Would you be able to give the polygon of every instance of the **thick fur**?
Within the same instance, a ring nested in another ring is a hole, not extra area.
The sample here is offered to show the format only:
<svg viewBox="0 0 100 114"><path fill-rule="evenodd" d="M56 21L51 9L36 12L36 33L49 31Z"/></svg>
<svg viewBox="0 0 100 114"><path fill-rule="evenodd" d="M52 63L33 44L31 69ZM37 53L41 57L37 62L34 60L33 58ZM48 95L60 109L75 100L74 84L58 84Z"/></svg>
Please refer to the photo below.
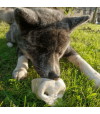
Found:
<svg viewBox="0 0 100 114"><path fill-rule="evenodd" d="M6 35L7 41L10 46L12 46L9 42L13 44L13 43L17 43L17 50L18 56L20 63L18 64L22 64L25 62L24 61L21 63L21 60L24 56L26 64L28 65L28 60L26 59L30 59L32 62L37 72L41 77L54 79L58 79L60 76L60 70L59 61L62 57L66 57L69 61L74 62L69 59L71 57L75 58L76 55L78 55L76 51L70 46L70 35L76 27L88 21L89 17L90 16L76 17L68 18L63 14L60 12L56 10L45 8L30 8L32 9L24 8L16 8L16 9L12 11L5 14L4 15L2 19L3 20L10 24L10 29L8 33ZM26 72L24 76L16 75L16 70L13 71L13 75L14 79L16 77L19 79L21 79L26 76ZM21 67L20 68L20 69L23 68L23 65L16 65ZM7 18L9 18L10 21L8 22ZM17 69L17 72L20 72L20 70L18 71ZM0 16L1 17L2 17L1 13ZM12 20L12 16L13 14L13 18ZM85 64L86 66L88 65L86 64ZM27 69L26 67L25 71ZM79 60L80 62L80 57Z"/></svg>

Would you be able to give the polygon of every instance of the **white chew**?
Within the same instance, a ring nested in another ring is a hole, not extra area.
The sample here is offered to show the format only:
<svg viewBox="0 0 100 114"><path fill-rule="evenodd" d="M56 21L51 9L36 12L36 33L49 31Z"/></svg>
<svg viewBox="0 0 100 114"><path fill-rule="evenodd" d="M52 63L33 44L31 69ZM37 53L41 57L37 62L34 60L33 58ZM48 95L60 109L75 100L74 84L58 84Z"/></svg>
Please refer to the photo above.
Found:
<svg viewBox="0 0 100 114"><path fill-rule="evenodd" d="M57 98L62 98L64 93L66 89L65 83L64 83L62 79L58 79L57 81L45 78L35 78L37 79L33 79L31 83L32 88L32 92L37 95L38 98L44 101L48 104L52 106L53 106L55 101L56 101Z"/></svg>

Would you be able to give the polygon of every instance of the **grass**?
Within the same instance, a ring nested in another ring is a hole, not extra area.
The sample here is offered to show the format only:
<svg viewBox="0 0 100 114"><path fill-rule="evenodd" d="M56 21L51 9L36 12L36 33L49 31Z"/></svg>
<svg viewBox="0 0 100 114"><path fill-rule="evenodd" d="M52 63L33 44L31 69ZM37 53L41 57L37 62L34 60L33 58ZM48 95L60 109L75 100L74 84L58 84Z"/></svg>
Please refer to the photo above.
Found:
<svg viewBox="0 0 100 114"><path fill-rule="evenodd" d="M9 30L9 26L3 22L1 23L0 24L0 106L3 107L45 107L49 106L44 102L40 100L32 93L31 88L31 80L34 78L40 77L39 76L33 68L31 62L29 62L28 75L24 80L17 81L14 79L12 79L12 72L16 66L17 62L16 48L16 44L13 48L8 48L6 44L6 40L5 33ZM59 106L62 107L100 107L100 89L95 89L94 80L89 80L88 77L81 72L80 71L78 67L77 68L67 60L65 59L61 59L60 62L61 77L65 83L66 85L66 90L64 95L62 99L58 99L57 103L56 101L55 103L55 107ZM100 25L96 25L87 23L87 24L81 26L76 29L71 36L71 44L72 46L93 68L99 72L100 72L100 45L99 47L100 41Z"/></svg>

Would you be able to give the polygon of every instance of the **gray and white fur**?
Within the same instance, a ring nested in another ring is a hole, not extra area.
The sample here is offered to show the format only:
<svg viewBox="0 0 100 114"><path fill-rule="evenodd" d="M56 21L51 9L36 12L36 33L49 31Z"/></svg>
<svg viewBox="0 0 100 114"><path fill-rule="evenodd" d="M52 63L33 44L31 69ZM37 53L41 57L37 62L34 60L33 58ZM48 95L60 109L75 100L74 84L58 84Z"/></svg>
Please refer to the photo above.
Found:
<svg viewBox="0 0 100 114"><path fill-rule="evenodd" d="M89 17L90 16L77 17L73 17L69 18L60 12L56 10L47 8L17 8L14 10L10 10L4 11L0 14L0 18L9 24L10 24L10 29L6 35L8 47L12 47L15 42L17 45L18 61L17 65L12 74L14 79L15 78L19 80L22 79L27 76L28 60L29 59L30 59L35 69L40 76L44 78L48 78L56 80L60 77L60 71L59 60L63 57L67 58L68 60L77 66L79 66L80 70L86 75L88 75L90 79L95 79L95 83L97 87L100 85L100 74L93 69L86 61L82 59L76 51L71 47L70 42L70 35L76 27L88 21Z"/></svg>

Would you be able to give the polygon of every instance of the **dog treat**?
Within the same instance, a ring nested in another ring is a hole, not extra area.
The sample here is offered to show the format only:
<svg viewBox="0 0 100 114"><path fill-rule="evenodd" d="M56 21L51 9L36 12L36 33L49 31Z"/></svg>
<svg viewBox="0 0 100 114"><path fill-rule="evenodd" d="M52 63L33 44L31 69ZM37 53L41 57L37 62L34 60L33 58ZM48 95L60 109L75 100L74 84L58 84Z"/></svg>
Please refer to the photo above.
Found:
<svg viewBox="0 0 100 114"><path fill-rule="evenodd" d="M66 87L62 79L58 79L57 81L45 78L35 78L37 79L33 79L31 83L32 87L32 92L37 95L38 98L44 101L48 104L52 106L53 106L55 101L56 101L57 98L62 98L65 90L66 90Z"/></svg>

